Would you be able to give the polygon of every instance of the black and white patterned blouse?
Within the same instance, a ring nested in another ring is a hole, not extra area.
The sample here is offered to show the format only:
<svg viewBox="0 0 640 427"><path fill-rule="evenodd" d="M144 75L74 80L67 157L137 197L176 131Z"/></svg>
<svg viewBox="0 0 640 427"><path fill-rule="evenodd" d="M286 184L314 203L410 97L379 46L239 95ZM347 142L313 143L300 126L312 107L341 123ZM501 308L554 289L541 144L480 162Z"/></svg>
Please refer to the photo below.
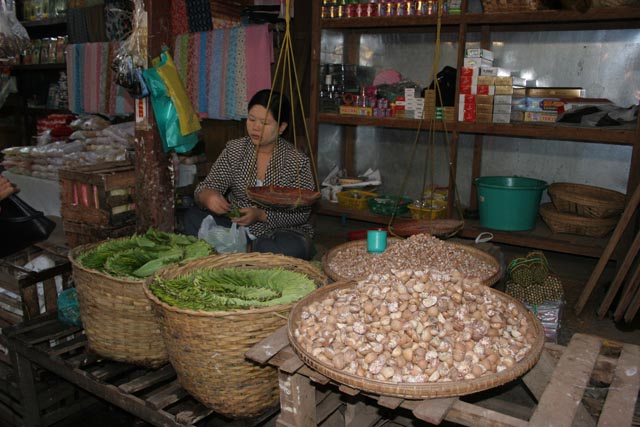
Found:
<svg viewBox="0 0 640 427"><path fill-rule="evenodd" d="M233 208L238 208L258 206L247 197L246 189L256 185L256 148L249 137L243 137L228 142L206 177L195 189L195 200L199 200L199 193L204 189L213 189L226 196ZM267 168L263 185L300 188L310 190L315 190L315 184L311 170L309 158L284 139L279 138L274 149ZM251 232L258 237L269 234L273 231L279 229L287 229L299 231L313 238L314 228L309 222L311 208L302 208L294 210L276 210L266 208L266 222L256 222L249 227Z"/></svg>

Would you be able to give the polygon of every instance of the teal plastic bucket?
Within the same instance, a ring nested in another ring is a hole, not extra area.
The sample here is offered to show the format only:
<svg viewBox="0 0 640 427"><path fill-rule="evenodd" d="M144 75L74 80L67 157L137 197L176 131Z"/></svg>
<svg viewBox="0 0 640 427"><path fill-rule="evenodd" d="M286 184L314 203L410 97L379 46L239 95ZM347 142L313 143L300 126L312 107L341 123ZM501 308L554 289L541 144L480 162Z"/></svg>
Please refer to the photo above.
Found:
<svg viewBox="0 0 640 427"><path fill-rule="evenodd" d="M474 179L476 184L480 219L481 226L491 229L509 231L521 231L533 229L536 223L542 192L547 188L547 183L541 180L522 177L498 176L487 176Z"/></svg>

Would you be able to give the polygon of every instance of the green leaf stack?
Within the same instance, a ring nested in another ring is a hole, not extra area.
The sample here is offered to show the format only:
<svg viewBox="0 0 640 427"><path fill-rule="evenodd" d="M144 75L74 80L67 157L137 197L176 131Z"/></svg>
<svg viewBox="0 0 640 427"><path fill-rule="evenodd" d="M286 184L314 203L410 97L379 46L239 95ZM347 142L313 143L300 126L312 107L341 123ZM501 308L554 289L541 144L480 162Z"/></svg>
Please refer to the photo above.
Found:
<svg viewBox="0 0 640 427"><path fill-rule="evenodd" d="M315 289L315 283L304 274L279 268L271 269L255 269L224 268L220 269L202 269L170 279L156 276L150 286L152 293L162 301L169 305L184 309L211 311L223 311L237 309L246 309L282 305L297 301Z"/></svg>
<svg viewBox="0 0 640 427"><path fill-rule="evenodd" d="M190 236L163 232L150 228L145 234L105 242L79 256L77 261L84 267L104 272L114 277L140 279L150 276L162 267L183 261L203 257L216 252L206 241Z"/></svg>

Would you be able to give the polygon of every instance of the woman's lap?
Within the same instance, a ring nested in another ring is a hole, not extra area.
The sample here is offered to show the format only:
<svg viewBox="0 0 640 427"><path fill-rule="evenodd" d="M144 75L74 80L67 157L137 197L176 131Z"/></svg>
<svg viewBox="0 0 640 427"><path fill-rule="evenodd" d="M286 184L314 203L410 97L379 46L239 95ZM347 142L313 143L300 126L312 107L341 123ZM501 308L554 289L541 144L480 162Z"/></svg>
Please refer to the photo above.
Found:
<svg viewBox="0 0 640 427"><path fill-rule="evenodd" d="M290 230L277 230L269 236L258 237L251 243L252 250L256 252L270 252L308 260L312 259L316 252L314 245L311 239L301 233ZM183 219L184 233L190 235L197 236L200 225L205 217L211 213L207 211L194 207L186 211ZM230 227L231 221L225 217L215 216L216 223L223 226Z"/></svg>

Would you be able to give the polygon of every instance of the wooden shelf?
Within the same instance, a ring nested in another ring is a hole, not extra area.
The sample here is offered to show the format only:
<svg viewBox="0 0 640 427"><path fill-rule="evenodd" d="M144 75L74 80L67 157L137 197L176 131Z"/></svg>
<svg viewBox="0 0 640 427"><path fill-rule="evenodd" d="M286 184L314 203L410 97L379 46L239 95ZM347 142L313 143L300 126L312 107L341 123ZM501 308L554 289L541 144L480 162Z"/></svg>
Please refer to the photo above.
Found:
<svg viewBox="0 0 640 427"><path fill-rule="evenodd" d="M11 66L12 70L19 71L32 71L55 70L66 70L66 63L48 63L44 64L27 64L13 65Z"/></svg>
<svg viewBox="0 0 640 427"><path fill-rule="evenodd" d="M46 19L27 21L21 21L21 23L25 28L38 27L44 27L58 25L67 25L67 20L65 15L61 17L47 18Z"/></svg>
<svg viewBox="0 0 640 427"><path fill-rule="evenodd" d="M583 127L567 124L530 124L521 122L506 124L476 123L465 122L446 122L446 131L455 131L461 133L495 135L552 140L569 140L578 142L582 141L623 145L633 145L637 141L638 135L636 129L631 126L610 127L604 128ZM386 117L355 116L326 113L321 113L318 117L318 123L357 126L368 126L407 129L417 129L421 121L413 119ZM445 131L444 123L440 121L435 123L435 129L439 131ZM429 129L430 124L429 120L424 120L421 125L422 129Z"/></svg>
<svg viewBox="0 0 640 427"><path fill-rule="evenodd" d="M586 24L593 23L600 27L611 28L617 22L622 22L627 29L631 23L633 27L640 27L640 7L617 7L615 8L593 8L584 13L570 10L538 10L529 12L491 13L470 13L458 15L443 15L441 23L446 26L463 24L474 25L491 25L493 30L498 26L513 27L520 24L537 24L558 27L562 26L562 29L571 29L566 24L579 23L583 29ZM422 27L435 26L437 22L437 15L429 15L425 16L366 17L340 18L326 18L321 20L321 29L339 28L343 29L354 28L373 28L378 29L404 27Z"/></svg>
<svg viewBox="0 0 640 427"><path fill-rule="evenodd" d="M539 218L534 229L527 231L502 231L485 228L481 226L479 220L464 219L465 227L458 233L457 237L473 239L482 232L490 232L494 235L493 242L525 247L596 258L600 257L608 241L608 237L602 238L593 238L585 236L553 233ZM343 208L334 203L323 200L318 205L316 212L322 215L342 217L354 220L387 225L390 220L389 216L375 214L367 210L357 210ZM411 220L409 213L396 217L395 221L402 221Z"/></svg>

